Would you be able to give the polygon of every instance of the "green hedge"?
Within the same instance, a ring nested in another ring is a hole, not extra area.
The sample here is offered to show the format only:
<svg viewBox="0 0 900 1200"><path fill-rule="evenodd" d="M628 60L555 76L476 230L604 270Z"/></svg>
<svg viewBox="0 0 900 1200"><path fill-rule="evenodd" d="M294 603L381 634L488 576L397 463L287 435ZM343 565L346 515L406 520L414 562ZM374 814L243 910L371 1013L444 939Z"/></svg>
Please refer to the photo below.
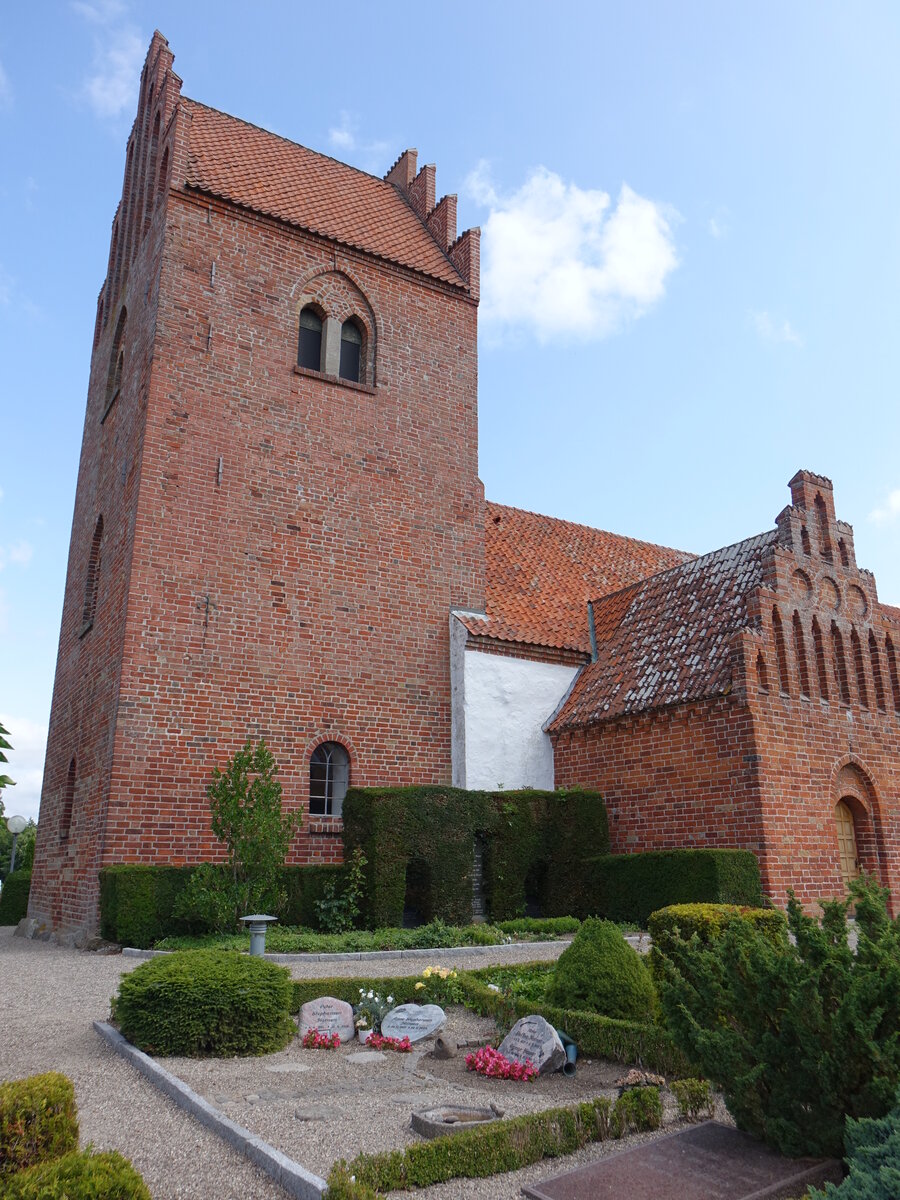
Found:
<svg viewBox="0 0 900 1200"><path fill-rule="evenodd" d="M297 1030L289 1015L292 993L289 971L264 959L214 951L182 951L149 960L122 978L117 996L112 1001L112 1013L124 1036L146 1053L197 1057L263 1054L282 1049Z"/></svg>
<svg viewBox="0 0 900 1200"><path fill-rule="evenodd" d="M180 867L121 863L100 870L100 917L101 935L108 940L136 948L147 948L167 936L206 933L204 926L174 916L175 901L187 885L195 866ZM286 924L313 927L317 925L315 903L322 897L327 880L343 872L343 866L286 866L283 877L287 900L284 910L276 915Z"/></svg>
<svg viewBox="0 0 900 1200"><path fill-rule="evenodd" d="M151 1200L151 1193L140 1175L128 1160L116 1152L93 1153L88 1150L80 1153L74 1152L23 1171L5 1180L3 1194L4 1200Z"/></svg>
<svg viewBox="0 0 900 1200"><path fill-rule="evenodd" d="M776 943L785 941L787 934L787 918L782 910L759 908L729 904L696 903L671 905L651 914L647 923L655 950L664 954L674 938L686 943L696 934L703 945L707 945L720 936L731 922L740 920L748 922Z"/></svg>
<svg viewBox="0 0 900 1200"><path fill-rule="evenodd" d="M73 1083L65 1076L55 1071L0 1084L0 1180L5 1197L9 1175L65 1154L78 1146L78 1127Z"/></svg>
<svg viewBox="0 0 900 1200"><path fill-rule="evenodd" d="M28 902L31 879L31 871L17 870L7 877L0 893L0 925L15 925L27 915Z"/></svg>
<svg viewBox="0 0 900 1200"><path fill-rule="evenodd" d="M656 1087L626 1093L615 1103L604 1097L570 1107L562 1107L487 1124L482 1128L412 1144L405 1149L358 1156L349 1163L338 1162L329 1176L328 1200L361 1200L376 1193L425 1187L455 1178L482 1178L519 1169L538 1161L574 1153L588 1143L621 1136L630 1131L659 1129L661 1121L661 1102Z"/></svg>
<svg viewBox="0 0 900 1200"><path fill-rule="evenodd" d="M687 1061L677 1049L665 1029L659 1025L619 1020L588 1012L580 1012L526 1000L509 1000L486 985L498 967L488 967L469 972L459 972L457 981L467 1007L482 1015L494 1017L499 1024L509 1026L522 1017L536 1013L543 1016L555 1027L562 1029L577 1042L581 1054L586 1057L601 1057L624 1063L640 1063L663 1074L686 1074L690 1070ZM393 995L398 1004L419 1001L415 986L417 975L374 978L369 976L292 980L291 1012L297 1012L303 1003L327 995L353 1003L358 1003L360 988L375 988L384 995ZM544 968L547 964L532 964Z"/></svg>
<svg viewBox="0 0 900 1200"><path fill-rule="evenodd" d="M525 908L527 879L532 879L544 916L587 916L594 911L592 874L586 861L608 850L608 823L601 795L580 790L482 792L434 786L428 787L349 789L343 807L345 857L360 846L368 859L364 916L368 928L401 925L408 887L415 895L422 920L438 918L452 924L467 924L472 913L472 868L477 837L484 844L484 881L489 914L493 921L520 918Z"/></svg>
<svg viewBox="0 0 900 1200"><path fill-rule="evenodd" d="M590 877L589 888L594 898L597 914L614 921L635 922L643 926L652 912L673 904L702 902L761 905L762 895L758 861L752 852L744 850L716 849L677 849L630 854L597 856L587 867Z"/></svg>

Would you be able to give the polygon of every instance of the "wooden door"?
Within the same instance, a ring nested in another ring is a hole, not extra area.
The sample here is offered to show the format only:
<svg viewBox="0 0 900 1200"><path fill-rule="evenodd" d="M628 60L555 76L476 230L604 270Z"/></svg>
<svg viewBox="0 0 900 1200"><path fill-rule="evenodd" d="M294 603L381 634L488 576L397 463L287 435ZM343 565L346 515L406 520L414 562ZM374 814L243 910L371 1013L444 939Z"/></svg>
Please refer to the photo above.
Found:
<svg viewBox="0 0 900 1200"><path fill-rule="evenodd" d="M848 889L853 880L860 874L858 855L853 814L847 802L842 799L836 806L835 810L841 874L844 887Z"/></svg>

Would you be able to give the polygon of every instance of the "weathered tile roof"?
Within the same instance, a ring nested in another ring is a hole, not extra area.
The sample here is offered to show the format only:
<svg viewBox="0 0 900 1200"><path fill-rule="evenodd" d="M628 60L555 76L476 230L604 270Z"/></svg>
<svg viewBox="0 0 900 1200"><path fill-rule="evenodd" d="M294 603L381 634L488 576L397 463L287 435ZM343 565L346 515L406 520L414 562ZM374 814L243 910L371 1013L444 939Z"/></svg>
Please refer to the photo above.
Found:
<svg viewBox="0 0 900 1200"><path fill-rule="evenodd" d="M688 553L498 504L486 503L486 619L462 617L471 635L589 653L590 645L587 617L587 601L691 558Z"/></svg>
<svg viewBox="0 0 900 1200"><path fill-rule="evenodd" d="M462 288L466 285L421 220L391 183L370 175L258 127L184 97L180 102L191 117L186 185L405 266Z"/></svg>
<svg viewBox="0 0 900 1200"><path fill-rule="evenodd" d="M594 603L599 659L583 668L567 700L549 727L553 732L597 723L614 717L727 692L731 683L730 641L735 633L748 625L747 595L763 582L762 558L777 541L777 531L769 531L664 571Z"/></svg>
<svg viewBox="0 0 900 1200"><path fill-rule="evenodd" d="M890 620L894 623L900 626L900 607L883 603L881 602L879 606L888 618Z"/></svg>

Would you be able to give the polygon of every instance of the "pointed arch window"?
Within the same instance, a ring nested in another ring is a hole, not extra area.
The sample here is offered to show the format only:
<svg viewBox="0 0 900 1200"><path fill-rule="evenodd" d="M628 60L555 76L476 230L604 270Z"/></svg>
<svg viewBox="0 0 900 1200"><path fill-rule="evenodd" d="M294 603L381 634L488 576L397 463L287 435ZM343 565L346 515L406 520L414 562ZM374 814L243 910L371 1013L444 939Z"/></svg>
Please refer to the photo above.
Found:
<svg viewBox="0 0 900 1200"><path fill-rule="evenodd" d="M341 330L340 361L339 372L341 378L356 383L360 382L360 373L362 357L362 333L359 326L355 320L351 318L343 323Z"/></svg>
<svg viewBox="0 0 900 1200"><path fill-rule="evenodd" d="M789 693L789 675L787 655L781 618L777 608L773 608L772 620L780 687L781 693Z"/></svg>
<svg viewBox="0 0 900 1200"><path fill-rule="evenodd" d="M847 669L842 635L836 623L832 621L831 628L832 643L833 647L835 675L839 693L842 701L845 705L850 705L851 699Z"/></svg>
<svg viewBox="0 0 900 1200"><path fill-rule="evenodd" d="M92 627L96 608L102 549L103 527L103 518L101 514L97 519L91 545L85 581L82 618L82 635Z"/></svg>
<svg viewBox="0 0 900 1200"><path fill-rule="evenodd" d="M821 699L828 701L829 697L828 680L824 642L817 618L813 616L812 625L812 632L817 674Z"/></svg>
<svg viewBox="0 0 900 1200"><path fill-rule="evenodd" d="M801 694L807 697L811 696L810 682L806 651L805 640L799 613L795 610L792 620L794 647L800 679Z"/></svg>
<svg viewBox="0 0 900 1200"><path fill-rule="evenodd" d="M870 631L868 640L869 654L875 691L875 698L878 709L882 711L886 711L886 694L880 653L874 632Z"/></svg>
<svg viewBox="0 0 900 1200"><path fill-rule="evenodd" d="M310 815L341 817L343 800L348 789L350 761L347 751L341 744L334 742L325 742L316 747L310 759Z"/></svg>
<svg viewBox="0 0 900 1200"><path fill-rule="evenodd" d="M855 627L851 631L851 649L856 677L857 687L860 703L865 708L869 708L869 700L867 683L861 643Z"/></svg>
<svg viewBox="0 0 900 1200"><path fill-rule="evenodd" d="M76 778L76 758L73 756L69 764L60 814L59 835L60 842L67 842L69 837L73 812Z"/></svg>
<svg viewBox="0 0 900 1200"><path fill-rule="evenodd" d="M318 371L322 371L323 325L322 316L311 306L307 306L300 312L298 354L298 365L303 368Z"/></svg>

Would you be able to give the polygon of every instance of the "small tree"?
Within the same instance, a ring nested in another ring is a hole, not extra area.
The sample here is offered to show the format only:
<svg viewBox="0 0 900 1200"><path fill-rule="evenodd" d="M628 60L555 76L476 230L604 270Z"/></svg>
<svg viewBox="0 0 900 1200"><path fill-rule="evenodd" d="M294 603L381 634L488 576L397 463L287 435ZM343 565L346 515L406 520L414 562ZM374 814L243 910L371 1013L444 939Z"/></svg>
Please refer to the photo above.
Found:
<svg viewBox="0 0 900 1200"><path fill-rule="evenodd" d="M295 813L282 814L282 793L276 761L262 739L255 747L249 739L222 770L215 768L207 790L210 806L213 832L226 849L225 866L206 863L197 867L177 904L177 915L200 921L219 931L237 928L240 917L255 912L278 912L287 900L282 881L282 872L291 841L300 824L300 816Z"/></svg>
<svg viewBox="0 0 900 1200"><path fill-rule="evenodd" d="M729 922L719 938L704 946L696 935L689 941L674 940L661 958L661 999L666 1021L680 1050L721 1088L737 1125L789 1155L841 1155L845 1118L880 1117L890 1109L900 1077L900 922L889 919L886 906L887 892L864 878L854 884L858 946L855 954L848 944L847 902L824 902L822 922L805 914L791 893L787 919L795 944L774 942L746 921Z"/></svg>
<svg viewBox="0 0 900 1200"><path fill-rule="evenodd" d="M0 763L9 763L4 751L12 749L12 747L8 740L9 731L0 722ZM15 782L6 774L0 773L0 791L5 787L14 786Z"/></svg>

